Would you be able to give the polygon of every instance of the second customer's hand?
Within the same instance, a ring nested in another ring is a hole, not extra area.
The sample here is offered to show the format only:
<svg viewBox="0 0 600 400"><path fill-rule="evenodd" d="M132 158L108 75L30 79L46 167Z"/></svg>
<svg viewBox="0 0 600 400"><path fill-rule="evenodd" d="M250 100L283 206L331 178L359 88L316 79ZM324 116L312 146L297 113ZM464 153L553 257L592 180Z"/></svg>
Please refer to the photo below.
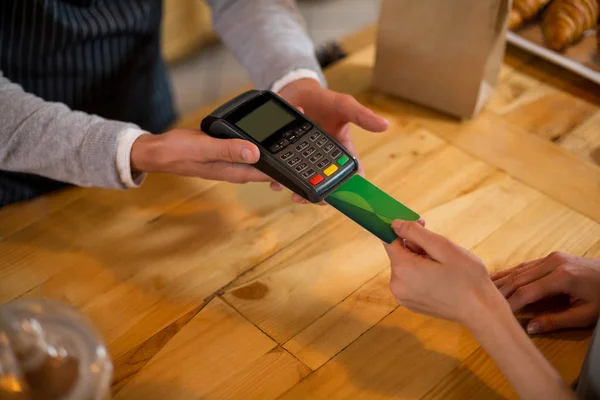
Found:
<svg viewBox="0 0 600 400"><path fill-rule="evenodd" d="M568 309L559 312L549 313L538 316L529 322L527 329L530 334L537 334L567 328L588 327L597 322L600 310L600 259L590 259L573 256L559 252L555 252L543 258L524 263L514 268L493 274L491 278L500 291L507 299L514 312L527 305L547 297L564 294L569 296L570 302Z"/></svg>

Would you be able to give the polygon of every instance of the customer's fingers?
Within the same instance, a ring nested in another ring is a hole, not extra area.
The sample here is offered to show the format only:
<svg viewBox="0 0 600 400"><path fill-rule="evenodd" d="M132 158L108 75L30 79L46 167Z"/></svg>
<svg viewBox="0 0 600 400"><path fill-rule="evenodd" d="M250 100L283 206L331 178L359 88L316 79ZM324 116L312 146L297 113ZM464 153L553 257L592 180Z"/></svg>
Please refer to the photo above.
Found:
<svg viewBox="0 0 600 400"><path fill-rule="evenodd" d="M598 310L592 303L588 303L573 307L561 312L545 314L535 318L528 323L526 331L530 334L537 334L555 331L560 329L573 328L583 328L591 326L598 320Z"/></svg>
<svg viewBox="0 0 600 400"><path fill-rule="evenodd" d="M399 238L403 239L422 249L431 258L438 261L443 262L448 260L454 256L459 248L453 243L447 239L426 229L419 222L409 222L397 220L392 222L392 227Z"/></svg>

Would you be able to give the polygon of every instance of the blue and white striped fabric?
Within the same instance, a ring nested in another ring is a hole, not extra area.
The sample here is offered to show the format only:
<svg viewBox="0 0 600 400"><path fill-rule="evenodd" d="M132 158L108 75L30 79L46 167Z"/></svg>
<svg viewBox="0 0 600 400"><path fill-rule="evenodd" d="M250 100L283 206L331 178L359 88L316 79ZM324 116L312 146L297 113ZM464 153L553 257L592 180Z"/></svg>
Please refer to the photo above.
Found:
<svg viewBox="0 0 600 400"><path fill-rule="evenodd" d="M25 90L46 100L65 103L71 108L111 119L135 123L146 130L157 133L163 131L175 118L166 70L160 54L160 29L162 14L162 0L0 0L0 69L8 79L23 86ZM0 171L0 206L17 201L29 199L64 185L44 178Z"/></svg>

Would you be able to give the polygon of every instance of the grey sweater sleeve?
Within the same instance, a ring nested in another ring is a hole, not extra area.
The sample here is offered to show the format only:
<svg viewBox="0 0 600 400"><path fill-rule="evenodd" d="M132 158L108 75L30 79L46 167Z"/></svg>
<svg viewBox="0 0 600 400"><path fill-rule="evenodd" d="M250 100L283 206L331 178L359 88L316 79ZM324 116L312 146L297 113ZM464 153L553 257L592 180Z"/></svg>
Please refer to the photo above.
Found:
<svg viewBox="0 0 600 400"><path fill-rule="evenodd" d="M0 170L30 173L81 186L95 186L109 188L125 188L118 171L116 160L118 136L127 128L137 128L136 125L106 120L97 116L70 110L65 104L48 102L26 92L18 85L5 78L0 70Z"/></svg>
<svg viewBox="0 0 600 400"><path fill-rule="evenodd" d="M319 74L322 84L326 83L315 55L313 44L305 31L303 19L297 8L295 0L206 0L212 9L214 26L225 43L233 52L236 57L246 68L250 73L254 84L261 89L268 89L279 79L290 72L299 69L309 69Z"/></svg>

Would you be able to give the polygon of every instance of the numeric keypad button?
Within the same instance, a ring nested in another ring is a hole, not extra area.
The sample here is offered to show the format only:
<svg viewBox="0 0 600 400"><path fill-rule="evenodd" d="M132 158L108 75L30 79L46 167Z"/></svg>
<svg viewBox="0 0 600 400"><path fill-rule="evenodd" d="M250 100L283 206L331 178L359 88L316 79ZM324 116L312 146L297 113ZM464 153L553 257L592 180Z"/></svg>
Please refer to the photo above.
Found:
<svg viewBox="0 0 600 400"><path fill-rule="evenodd" d="M309 146L309 143L307 142L303 142L296 146L295 150L297 151L301 151L305 149L305 148Z"/></svg>
<svg viewBox="0 0 600 400"><path fill-rule="evenodd" d="M312 133L310 137L310 140L314 142L316 140L320 137L321 137L321 133L317 131L317 132Z"/></svg>
<svg viewBox="0 0 600 400"><path fill-rule="evenodd" d="M293 156L295 154L291 151L289 151L285 153L281 156L281 159L285 161L286 160Z"/></svg>
<svg viewBox="0 0 600 400"><path fill-rule="evenodd" d="M308 164L304 163L301 163L294 168L297 173L301 172L308 167Z"/></svg>
<svg viewBox="0 0 600 400"><path fill-rule="evenodd" d="M302 174L303 178L307 179L313 176L316 172L313 168L310 169L306 171Z"/></svg>
<svg viewBox="0 0 600 400"><path fill-rule="evenodd" d="M299 157L294 157L294 158L288 161L288 165L293 166L297 164L301 161L301 158Z"/></svg>
<svg viewBox="0 0 600 400"><path fill-rule="evenodd" d="M302 155L304 158L308 157L313 154L316 150L314 147L310 147L310 148L303 152Z"/></svg>
<svg viewBox="0 0 600 400"><path fill-rule="evenodd" d="M329 165L330 163L330 161L326 159L317 164L317 168L322 169L323 169Z"/></svg>
<svg viewBox="0 0 600 400"><path fill-rule="evenodd" d="M323 154L321 153L317 153L317 154L310 158L310 162L313 163L315 163L320 160L323 156Z"/></svg>

